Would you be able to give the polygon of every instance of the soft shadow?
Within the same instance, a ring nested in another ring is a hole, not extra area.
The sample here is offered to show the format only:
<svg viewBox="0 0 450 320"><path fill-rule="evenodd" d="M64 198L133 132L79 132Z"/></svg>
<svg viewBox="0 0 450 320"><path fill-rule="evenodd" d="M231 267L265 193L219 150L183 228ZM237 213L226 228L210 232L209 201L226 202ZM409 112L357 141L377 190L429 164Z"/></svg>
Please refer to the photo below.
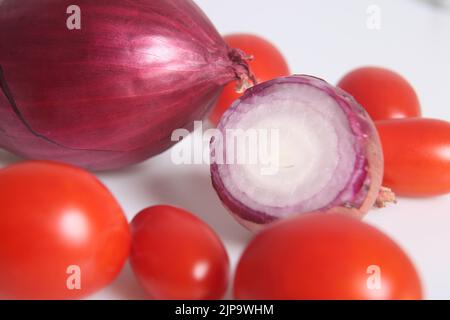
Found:
<svg viewBox="0 0 450 320"><path fill-rule="evenodd" d="M23 161L24 159L13 154L5 150L1 149L0 150L0 167L5 167L20 161Z"/></svg>
<svg viewBox="0 0 450 320"><path fill-rule="evenodd" d="M129 262L127 262L117 279L107 288L108 292L108 295L111 295L111 298L115 299L128 300L142 300L149 299L149 297L144 290L140 285L134 275Z"/></svg>
<svg viewBox="0 0 450 320"><path fill-rule="evenodd" d="M94 171L93 173L98 177L101 179L117 179L128 178L139 175L143 172L141 171L147 170L145 167L145 163L143 162L141 163L135 164L127 166L126 167L112 170L110 170Z"/></svg>
<svg viewBox="0 0 450 320"><path fill-rule="evenodd" d="M161 204L168 204L182 208L194 213L207 223L221 236L223 240L240 245L248 242L251 237L251 233L234 220L223 206L214 189L212 186L209 172L205 170L201 170L181 171L168 174L160 175L155 173L145 179L147 186L142 187L151 190L154 198L158 199Z"/></svg>
<svg viewBox="0 0 450 320"><path fill-rule="evenodd" d="M439 11L446 10L450 10L450 5L447 0L419 0L420 3L427 5L432 9L439 10Z"/></svg>

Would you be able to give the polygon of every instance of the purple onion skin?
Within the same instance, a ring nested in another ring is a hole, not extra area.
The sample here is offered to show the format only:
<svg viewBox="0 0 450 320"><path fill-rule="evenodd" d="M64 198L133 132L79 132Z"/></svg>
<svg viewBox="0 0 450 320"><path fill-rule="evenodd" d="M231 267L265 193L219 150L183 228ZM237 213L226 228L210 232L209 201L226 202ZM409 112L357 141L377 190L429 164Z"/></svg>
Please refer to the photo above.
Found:
<svg viewBox="0 0 450 320"><path fill-rule="evenodd" d="M238 78L243 79L249 74L243 52L228 47L203 12L190 0L81 0L74 2L70 0L3 0L0 4L0 147L27 158L58 160L94 170L109 170L133 164L160 153L172 145L170 138L173 130L180 128L190 129L194 120L201 119L215 102L224 85ZM75 3L81 8L81 30L69 30L66 25L66 8Z"/></svg>
<svg viewBox="0 0 450 320"><path fill-rule="evenodd" d="M331 85L322 79L307 75L295 75L279 78L259 84L247 90L243 96L235 102L223 116L218 128L222 133L226 130L225 125L228 118L239 107L240 103L256 95L265 96L265 90L275 85L288 83L309 85L321 90L333 98L347 115L352 132L356 136L360 150L354 169L352 178L334 201L327 206L313 212L344 214L362 218L374 205L377 200L382 184L383 171L384 165L382 149L378 133L373 122L368 114L356 101L353 97L341 89ZM211 172L212 184L222 202L238 222L251 231L258 231L279 220L277 217L253 210L236 199L226 189L219 174L218 164L214 162L214 155L215 151L213 147L214 141L211 141Z"/></svg>

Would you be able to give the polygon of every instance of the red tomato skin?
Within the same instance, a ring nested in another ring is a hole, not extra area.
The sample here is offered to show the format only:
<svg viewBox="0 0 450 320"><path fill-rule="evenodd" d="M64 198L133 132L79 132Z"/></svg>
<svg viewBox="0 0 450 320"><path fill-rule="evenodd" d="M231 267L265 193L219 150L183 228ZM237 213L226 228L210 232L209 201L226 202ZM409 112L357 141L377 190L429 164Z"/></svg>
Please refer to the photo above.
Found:
<svg viewBox="0 0 450 320"><path fill-rule="evenodd" d="M385 235L376 229L354 218L338 214L329 214L314 213L285 220L263 231L255 237L245 251L239 262L234 282L234 295L236 299L291 300L313 300L317 299L332 300L395 299L422 299L422 291L419 278L412 263L400 248ZM367 272L368 266L379 266L381 271L381 290L368 290L367 282L370 276Z"/></svg>
<svg viewBox="0 0 450 320"><path fill-rule="evenodd" d="M121 208L109 191L91 174L79 168L53 162L41 161L29 161L10 166L0 171L0 296L7 299L72 299L84 297L106 286L118 275L129 254L130 242L129 226ZM66 284L73 273L67 273L69 266L80 266L81 289L69 290Z"/></svg>
<svg viewBox="0 0 450 320"><path fill-rule="evenodd" d="M445 121L421 118L412 118L410 119L378 121L376 125L381 139L385 161L384 185L391 188L398 195L412 197L425 197L442 195L450 192L450 123Z"/></svg>
<svg viewBox="0 0 450 320"><path fill-rule="evenodd" d="M351 72L346 75L339 81L338 86L353 96L367 111L374 121L381 120L402 118L417 117L421 117L421 109L418 97L414 89L408 81L396 72L384 68L374 67L362 67Z"/></svg>
<svg viewBox="0 0 450 320"><path fill-rule="evenodd" d="M274 79L278 77L290 75L289 67L281 52L270 42L258 36L250 34L231 34L224 37L225 42L232 48L237 48L243 51L254 58L249 63L250 68L256 78L258 83ZM236 81L226 85L218 101L210 114L209 118L212 123L218 125L223 114L232 104L236 100L243 95L236 92Z"/></svg>
<svg viewBox="0 0 450 320"><path fill-rule="evenodd" d="M229 268L229 259L223 244L211 228L198 218L184 210L169 206L155 206L142 211L134 218L131 225L132 235L132 246L130 260L131 265L137 278L151 298L160 300L210 300L222 298L228 286Z"/></svg>

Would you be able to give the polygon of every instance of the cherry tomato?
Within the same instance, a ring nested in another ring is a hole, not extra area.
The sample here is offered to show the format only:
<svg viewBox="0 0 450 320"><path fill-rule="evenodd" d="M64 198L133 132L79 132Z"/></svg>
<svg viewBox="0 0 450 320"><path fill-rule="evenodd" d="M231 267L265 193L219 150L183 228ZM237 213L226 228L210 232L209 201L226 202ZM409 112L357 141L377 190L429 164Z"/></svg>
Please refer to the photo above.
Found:
<svg viewBox="0 0 450 320"><path fill-rule="evenodd" d="M80 298L104 287L112 281L120 271L128 255L130 246L130 236L128 224L121 208L109 191L91 174L83 170L68 165L41 161L31 161L10 166L0 171L0 296L10 299L55 299Z"/></svg>
<svg viewBox="0 0 450 320"><path fill-rule="evenodd" d="M238 265L234 283L234 294L237 299L289 299L293 300L310 299L324 299L328 300L341 299L422 299L422 293L420 281L412 263L402 250L388 237L376 229L354 218L340 214L328 214L314 213L280 222L263 231L254 238L242 256Z"/></svg>
<svg viewBox="0 0 450 320"><path fill-rule="evenodd" d="M374 121L381 120L399 118L417 117L421 116L421 112L419 100L413 87L400 75L390 70L376 67L364 67L355 70L347 74L338 84L338 86L353 96L367 111Z"/></svg>
<svg viewBox="0 0 450 320"><path fill-rule="evenodd" d="M411 118L412 119L378 121L376 125L381 139L385 160L384 184L392 189L398 195L415 197L432 196L450 193L450 123L445 121L419 118Z"/></svg>
<svg viewBox="0 0 450 320"><path fill-rule="evenodd" d="M285 59L279 50L270 42L258 36L249 34L232 34L224 37L225 42L231 47L240 49L254 58L249 63L251 70L255 76L258 83L274 79L282 76L286 76L290 74L289 68ZM232 82L226 86L217 103L210 115L210 121L217 125L224 112L230 107L232 103L242 95L236 92L236 82Z"/></svg>
<svg viewBox="0 0 450 320"><path fill-rule="evenodd" d="M225 293L228 283L229 261L224 246L216 234L202 221L188 212L171 206L156 206L141 211L133 220L131 226L132 234L131 265L139 281L151 297L155 299L181 300L202 299L220 299Z"/></svg>

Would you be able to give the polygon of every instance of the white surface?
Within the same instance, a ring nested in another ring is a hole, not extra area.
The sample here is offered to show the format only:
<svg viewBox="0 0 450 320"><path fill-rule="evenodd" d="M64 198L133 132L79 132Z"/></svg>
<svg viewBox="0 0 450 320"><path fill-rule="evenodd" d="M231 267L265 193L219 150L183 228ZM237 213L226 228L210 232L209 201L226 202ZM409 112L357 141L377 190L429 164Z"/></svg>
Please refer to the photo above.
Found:
<svg viewBox="0 0 450 320"><path fill-rule="evenodd" d="M196 0L222 33L239 32L250 32L259 34L273 41L286 55L294 73L307 73L322 77L334 84L345 72L362 65L380 65L395 69L409 79L419 93L425 116L450 120L448 77L450 73L450 10L438 10L419 0L374 1L358 0L324 1L274 0L230 0L224 1ZM148 206L158 204L174 204L196 213L216 230L225 242L234 267L240 254L251 235L231 218L223 208L211 186L208 165L176 166L170 162L170 151L143 163L117 172L98 175L117 197L130 219L140 210ZM365 220L383 230L400 244L414 260L423 280L427 298L450 298L450 231L450 196L424 200L399 199L398 205L371 212ZM136 283L128 266L114 284L91 297L105 299L144 298L145 296ZM368 5L378 5L381 10L381 30L369 30L366 26ZM0 166L17 161L13 157L0 151Z"/></svg>

